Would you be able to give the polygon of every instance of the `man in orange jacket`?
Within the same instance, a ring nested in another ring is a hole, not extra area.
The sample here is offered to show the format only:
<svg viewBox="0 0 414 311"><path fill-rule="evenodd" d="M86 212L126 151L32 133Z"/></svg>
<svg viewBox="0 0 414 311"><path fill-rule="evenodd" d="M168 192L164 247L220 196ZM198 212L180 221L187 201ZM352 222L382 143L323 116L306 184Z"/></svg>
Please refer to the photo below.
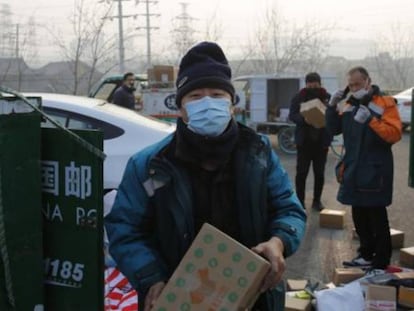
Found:
<svg viewBox="0 0 414 311"><path fill-rule="evenodd" d="M378 86L371 84L371 79L366 69L362 67L354 67L347 73L348 85L346 89L335 92L332 97L326 112L326 128L334 135L343 134L345 150L342 160L336 168L337 178L340 183L337 199L343 204L352 205L352 216L356 231L360 239L360 245L357 256L352 260L343 262L344 266L352 266L366 268L385 269L390 262L392 250L388 218L386 207L392 203L393 183L393 164L392 145L400 140L402 135L402 126L396 103L392 97L382 95Z"/></svg>

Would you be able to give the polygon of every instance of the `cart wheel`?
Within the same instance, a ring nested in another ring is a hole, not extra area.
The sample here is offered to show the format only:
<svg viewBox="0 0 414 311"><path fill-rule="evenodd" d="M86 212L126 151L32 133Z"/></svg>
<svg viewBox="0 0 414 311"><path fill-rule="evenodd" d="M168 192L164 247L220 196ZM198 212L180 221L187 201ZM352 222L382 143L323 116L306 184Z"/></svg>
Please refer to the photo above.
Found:
<svg viewBox="0 0 414 311"><path fill-rule="evenodd" d="M278 134L278 142L280 149L284 152L288 154L296 154L297 150L296 149L296 145L294 140L294 136L295 128L290 126L284 126L279 129Z"/></svg>

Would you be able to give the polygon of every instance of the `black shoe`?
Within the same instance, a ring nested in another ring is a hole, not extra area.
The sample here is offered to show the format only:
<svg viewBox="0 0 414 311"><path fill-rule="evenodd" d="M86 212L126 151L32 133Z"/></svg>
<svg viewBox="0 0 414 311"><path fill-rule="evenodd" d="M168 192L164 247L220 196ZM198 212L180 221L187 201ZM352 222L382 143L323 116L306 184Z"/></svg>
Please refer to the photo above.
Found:
<svg viewBox="0 0 414 311"><path fill-rule="evenodd" d="M317 211L321 211L325 208L323 204L319 201L313 201L312 205L312 209L316 210Z"/></svg>

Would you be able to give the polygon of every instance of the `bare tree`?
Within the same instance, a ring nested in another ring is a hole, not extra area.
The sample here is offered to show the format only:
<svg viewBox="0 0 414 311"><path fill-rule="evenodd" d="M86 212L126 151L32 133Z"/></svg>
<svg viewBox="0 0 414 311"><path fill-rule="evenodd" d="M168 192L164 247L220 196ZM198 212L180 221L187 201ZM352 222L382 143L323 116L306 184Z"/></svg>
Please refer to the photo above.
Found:
<svg viewBox="0 0 414 311"><path fill-rule="evenodd" d="M387 31L383 33L374 44L372 52L377 74L388 88L400 90L412 86L413 73L414 67L414 34L413 27L409 27L398 24L394 24L389 27Z"/></svg>
<svg viewBox="0 0 414 311"><path fill-rule="evenodd" d="M64 88L66 92L77 94L85 92L89 92L92 86L100 76L97 77L98 68L105 73L114 68L116 62L114 58L114 54L116 46L116 40L114 36L106 37L104 30L108 16L112 9L112 5L96 4L87 8L85 0L75 0L74 14L68 18L72 27L72 40L68 43L63 40L62 36L55 32L51 32L71 72L71 83L67 83L67 79L60 79L51 83L55 88L59 89ZM79 87L86 85L86 90ZM61 83L59 88L55 85Z"/></svg>
<svg viewBox="0 0 414 311"><path fill-rule="evenodd" d="M218 41L222 38L223 30L223 26L222 24L219 20L217 14L217 10L215 10L213 14L206 19L205 24L205 28L202 40L213 41Z"/></svg>
<svg viewBox="0 0 414 311"><path fill-rule="evenodd" d="M87 60L90 65L90 69L88 73L88 78L87 91L90 92L92 87L96 81L96 76L99 66L100 73L104 75L117 66L118 66L118 61L114 53L117 46L114 36L106 36L104 30L105 22L112 9L112 4L103 11L103 17L92 21L91 28L91 34L87 52Z"/></svg>
<svg viewBox="0 0 414 311"><path fill-rule="evenodd" d="M26 24L22 25L16 24L16 48L15 55L17 62L17 90L21 91L23 81L26 74L30 73L30 68L25 64L27 63L34 62L38 54L37 47L36 25L35 17L31 16Z"/></svg>
<svg viewBox="0 0 414 311"><path fill-rule="evenodd" d="M301 26L290 23L279 12L275 7L268 9L262 25L259 25L257 32L250 41L251 50L255 51L254 55L257 59L254 63L255 68L258 72L265 73L283 73L292 69L303 71L314 70L319 66L329 47L329 33L333 30L333 26L323 25L316 22L308 22Z"/></svg>

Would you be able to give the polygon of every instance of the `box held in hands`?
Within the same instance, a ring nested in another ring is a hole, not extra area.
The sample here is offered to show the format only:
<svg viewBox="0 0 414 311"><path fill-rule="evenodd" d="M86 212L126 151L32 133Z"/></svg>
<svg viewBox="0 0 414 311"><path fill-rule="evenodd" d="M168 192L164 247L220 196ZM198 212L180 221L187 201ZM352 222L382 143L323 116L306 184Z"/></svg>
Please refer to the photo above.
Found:
<svg viewBox="0 0 414 311"><path fill-rule="evenodd" d="M325 114L326 108L322 101L320 99L316 98L302 103L300 107L300 112L305 119L307 123L311 125L316 128L321 128L325 127Z"/></svg>
<svg viewBox="0 0 414 311"><path fill-rule="evenodd" d="M263 258L214 227L208 224L204 224L192 244L168 282L156 302L152 310L156 311L167 310L244 310L250 308L258 297L263 280L270 267L269 263Z"/></svg>

